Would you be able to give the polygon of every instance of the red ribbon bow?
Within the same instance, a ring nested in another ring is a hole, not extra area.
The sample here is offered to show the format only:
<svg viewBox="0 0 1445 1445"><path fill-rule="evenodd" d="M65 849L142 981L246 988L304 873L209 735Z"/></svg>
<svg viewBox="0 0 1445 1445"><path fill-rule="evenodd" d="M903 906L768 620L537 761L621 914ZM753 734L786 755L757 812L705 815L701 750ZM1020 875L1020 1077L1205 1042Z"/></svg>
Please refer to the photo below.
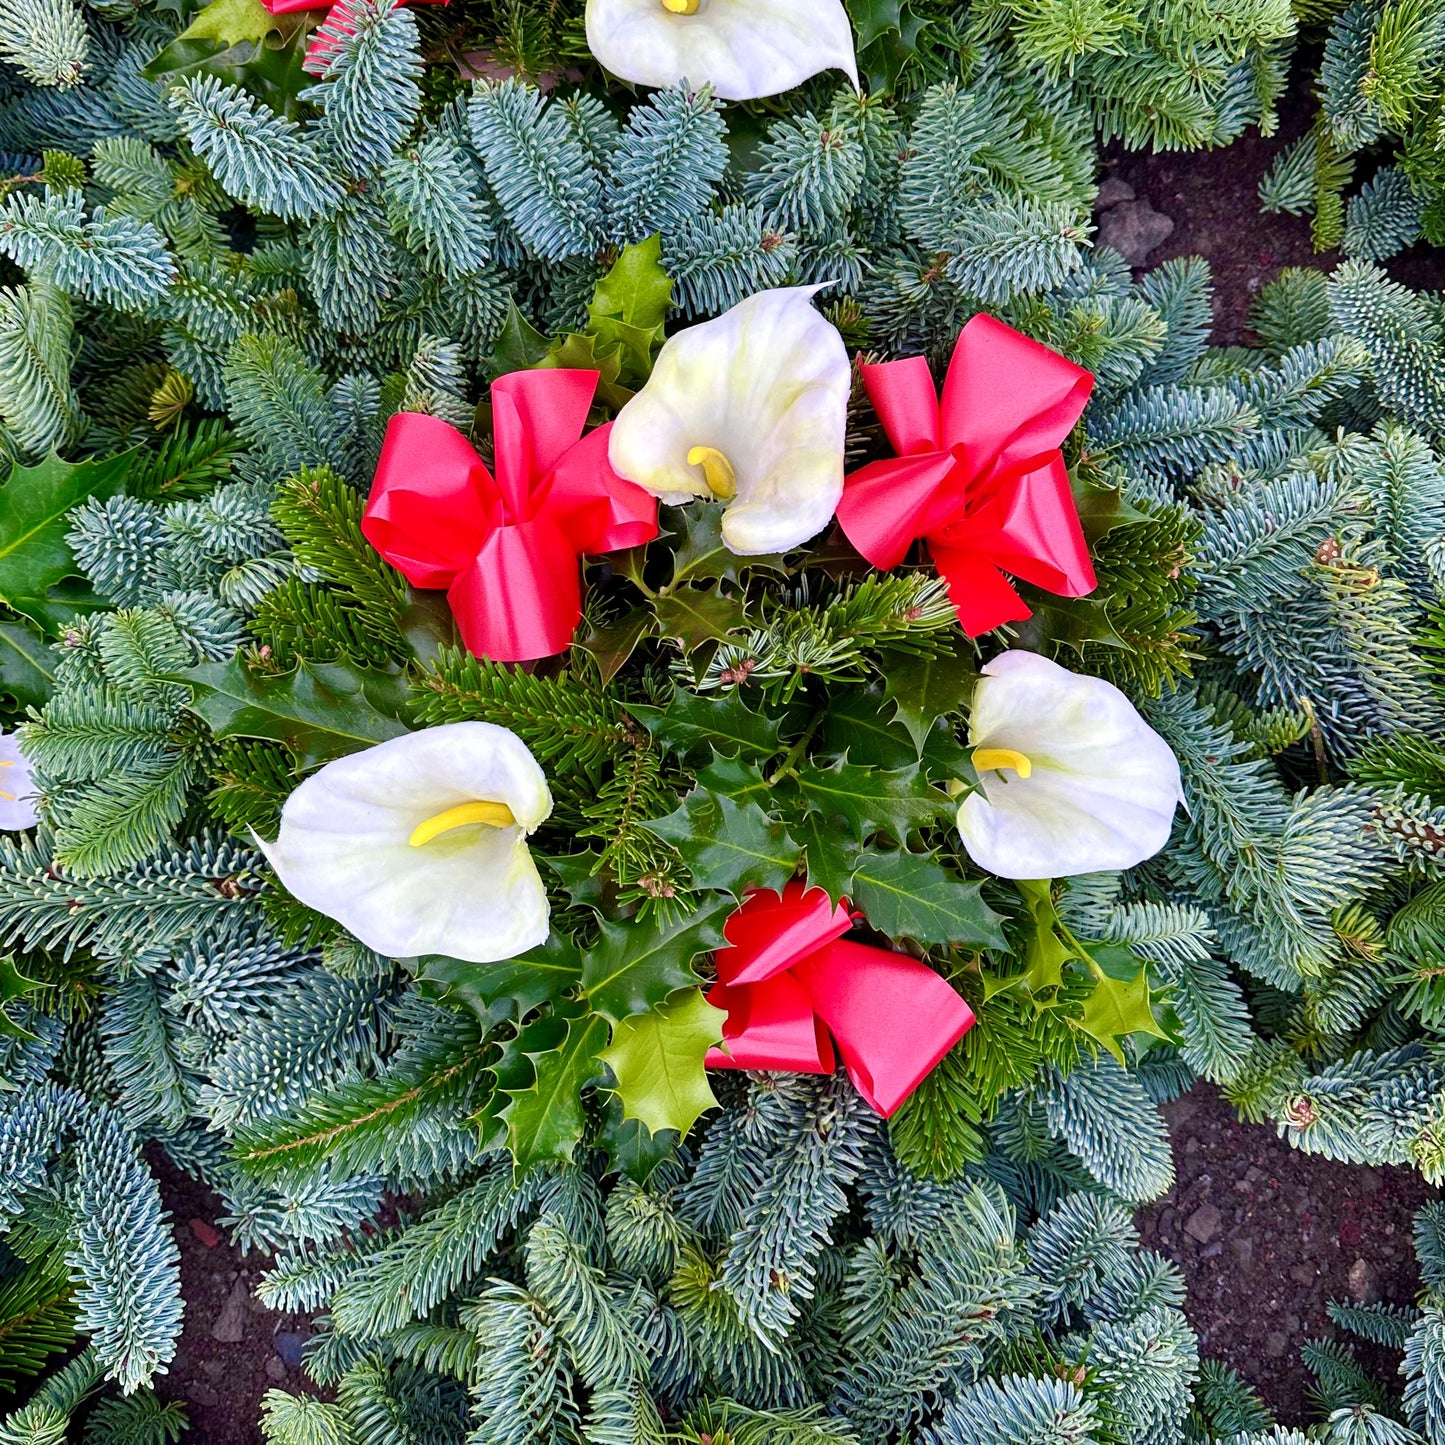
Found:
<svg viewBox="0 0 1445 1445"><path fill-rule="evenodd" d="M829 1074L835 1067L830 1030L852 1083L875 1110L889 1118L976 1020L970 1008L945 980L926 965L898 953L840 939L854 923L846 903L834 907L825 891L794 881L780 895L770 890L753 890L724 926L729 945L715 954L719 982L709 992L707 1001L729 1013L723 1030L726 1049L713 1048L706 1057L707 1066Z"/></svg>
<svg viewBox="0 0 1445 1445"><path fill-rule="evenodd" d="M390 420L361 527L371 544L418 588L445 589L464 642L473 654L500 661L529 661L566 650L582 613L579 559L583 556L640 545L657 536L656 498L614 473L606 458L610 423L581 436L600 374L592 370L546 369L511 373L495 380L491 389L496 465L495 478L462 433L434 416L400 412Z"/></svg>
<svg viewBox="0 0 1445 1445"><path fill-rule="evenodd" d="M959 334L939 403L927 360L914 357L862 368L865 387L899 457L869 464L848 476L836 516L849 540L866 559L883 570L898 566L915 540L924 537L964 629L971 637L1032 615L1004 572L1058 594L1078 598L1097 586L1060 447L1084 409L1093 384L1092 374L986 314L973 317Z"/></svg>

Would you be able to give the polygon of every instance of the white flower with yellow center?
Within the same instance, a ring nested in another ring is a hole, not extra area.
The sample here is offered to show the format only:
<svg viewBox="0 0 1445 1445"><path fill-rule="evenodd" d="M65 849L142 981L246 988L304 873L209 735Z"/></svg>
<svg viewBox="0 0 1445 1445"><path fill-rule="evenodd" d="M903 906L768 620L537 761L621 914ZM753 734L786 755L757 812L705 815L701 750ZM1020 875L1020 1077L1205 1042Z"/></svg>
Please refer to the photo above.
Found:
<svg viewBox="0 0 1445 1445"><path fill-rule="evenodd" d="M1161 851L1169 837L1176 805L1183 800L1179 765L1172 751L1117 688L1102 679L1076 674L1036 654L1014 649L988 662L974 693L969 736L980 789L965 797L958 811L958 827L967 853L983 870L1011 879L1048 879L1129 868Z"/></svg>
<svg viewBox="0 0 1445 1445"><path fill-rule="evenodd" d="M283 884L298 900L336 920L370 948L390 958L440 954L468 962L489 962L513 957L545 941L549 924L549 903L525 838L551 813L552 801L542 770L523 742L511 731L485 722L460 722L405 735L329 763L299 785L284 804L277 841L259 843Z"/></svg>
<svg viewBox="0 0 1445 1445"><path fill-rule="evenodd" d="M850 362L840 334L810 303L819 286L766 290L749 297L718 318L677 333L665 342L647 384L625 405L613 425L609 443L610 464L622 476L673 504L703 497L723 503L722 538L734 554L753 555L784 551L802 544L828 524L842 495L846 418L851 382Z"/></svg>
<svg viewBox="0 0 1445 1445"><path fill-rule="evenodd" d="M722 100L754 100L792 89L815 74L835 68L846 72L856 89L858 81L852 26L842 0L587 0L586 31L590 51L603 66L623 80L647 86L709 85Z"/></svg>
<svg viewBox="0 0 1445 1445"><path fill-rule="evenodd" d="M28 763L20 749L17 734L0 734L0 830L23 830L35 826L40 818L34 806L33 787Z"/></svg>

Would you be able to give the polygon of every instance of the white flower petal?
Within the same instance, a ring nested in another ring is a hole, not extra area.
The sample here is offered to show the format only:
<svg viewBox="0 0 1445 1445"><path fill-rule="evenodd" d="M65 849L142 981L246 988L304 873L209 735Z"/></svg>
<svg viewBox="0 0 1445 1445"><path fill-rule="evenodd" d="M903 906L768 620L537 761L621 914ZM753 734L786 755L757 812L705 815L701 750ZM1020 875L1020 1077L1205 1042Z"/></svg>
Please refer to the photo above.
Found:
<svg viewBox="0 0 1445 1445"><path fill-rule="evenodd" d="M332 762L304 781L286 801L277 842L261 845L285 886L302 902L338 920L369 947L394 958L435 952L475 963L509 958L544 941L548 930L548 902L525 839L551 812L551 800L542 771L523 743L508 730L481 722L464 722L413 733ZM518 821L512 828L465 826L414 849L408 840L419 823L456 805L481 800L506 803Z"/></svg>
<svg viewBox="0 0 1445 1445"><path fill-rule="evenodd" d="M34 790L29 765L20 749L18 737L14 734L0 734L0 794L8 794L12 796L0 796L0 830L23 830L35 826L39 820L33 798Z"/></svg>
<svg viewBox="0 0 1445 1445"><path fill-rule="evenodd" d="M718 318L675 334L666 341L645 387L625 405L611 429L608 457L617 473L671 502L709 494L701 468L686 461L691 447L713 447L727 458L735 471L737 496L726 504L722 538L740 556L785 550L801 545L827 525L842 494L844 437L852 370L839 332L810 305L817 287L793 287L757 292Z"/></svg>
<svg viewBox="0 0 1445 1445"><path fill-rule="evenodd" d="M1119 690L1101 679L1075 674L1036 654L1012 650L989 662L976 689L970 725L971 746L1014 750L1028 756L1033 769L1028 779L1010 771L981 773L980 791L965 798L958 812L958 828L969 856L987 871L1009 878L1052 878L1132 867L1165 847L1182 790L1178 764L1167 744L1148 725Z"/></svg>
<svg viewBox="0 0 1445 1445"><path fill-rule="evenodd" d="M695 14L682 16L666 9L661 0L587 0L586 36L592 53L610 72L632 83L660 87L682 84L710 85L723 100L753 100L790 90L815 74L834 68L843 70L857 88L858 80L852 27L842 0L701 0Z"/></svg>

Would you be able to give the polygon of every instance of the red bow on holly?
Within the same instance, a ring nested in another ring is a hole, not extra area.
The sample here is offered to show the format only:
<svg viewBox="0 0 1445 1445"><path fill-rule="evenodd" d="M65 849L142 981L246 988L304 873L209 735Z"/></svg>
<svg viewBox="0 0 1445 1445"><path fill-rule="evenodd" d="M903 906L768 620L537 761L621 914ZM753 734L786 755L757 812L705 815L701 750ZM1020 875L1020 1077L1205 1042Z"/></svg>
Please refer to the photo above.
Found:
<svg viewBox="0 0 1445 1445"><path fill-rule="evenodd" d="M715 954L719 982L708 993L708 1002L727 1011L723 1048L710 1049L705 1062L711 1067L831 1074L835 1065L830 1031L852 1082L869 1104L886 1118L893 1114L975 1020L971 1009L946 981L926 965L898 953L840 939L855 921L845 903L835 907L824 890L792 881L780 895L769 890L753 890L724 926L729 945Z"/></svg>
<svg viewBox="0 0 1445 1445"><path fill-rule="evenodd" d="M606 459L610 423L581 436L600 374L591 370L547 369L510 373L495 380L491 390L496 466L495 477L460 431L433 416L401 412L390 420L361 529L379 553L419 588L444 589L466 646L476 655L500 661L532 660L566 650L582 614L580 557L643 544L657 536L656 498L616 475Z"/></svg>
<svg viewBox="0 0 1445 1445"><path fill-rule="evenodd" d="M868 561L885 570L899 565L915 540L925 539L964 629L971 637L1032 614L1004 573L1064 596L1079 597L1097 586L1060 446L1082 413L1093 385L1092 374L988 315L972 317L958 337L939 403L927 361L919 356L862 368L864 384L898 457L869 464L847 477L837 517L850 542Z"/></svg>

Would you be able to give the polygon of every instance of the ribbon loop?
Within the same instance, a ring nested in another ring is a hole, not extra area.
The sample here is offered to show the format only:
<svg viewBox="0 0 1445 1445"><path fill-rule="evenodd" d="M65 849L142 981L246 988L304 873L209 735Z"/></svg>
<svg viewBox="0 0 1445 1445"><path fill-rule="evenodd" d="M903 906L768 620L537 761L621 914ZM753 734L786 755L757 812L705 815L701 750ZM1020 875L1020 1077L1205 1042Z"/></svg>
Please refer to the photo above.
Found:
<svg viewBox="0 0 1445 1445"><path fill-rule="evenodd" d="M432 416L403 412L391 417L361 527L369 542L416 587L445 589L464 642L474 654L502 662L528 661L566 650L582 614L580 560L584 555L645 543L657 535L656 498L614 473L607 460L607 427L581 437L599 376L595 371L556 369L508 374L493 383L496 466L495 477L460 431Z"/></svg>
<svg viewBox="0 0 1445 1445"><path fill-rule="evenodd" d="M834 907L825 891L793 882L780 894L754 890L724 928L730 945L716 953L719 982L708 994L709 1002L727 1011L723 1047L708 1051L708 1066L827 1073L833 1068L832 1035L851 1081L873 1108L889 1118L975 1021L971 1009L946 981L925 964L890 951L841 939L853 920L846 906Z"/></svg>
<svg viewBox="0 0 1445 1445"><path fill-rule="evenodd" d="M923 538L947 583L961 626L972 636L1031 614L1004 572L1064 596L1079 597L1097 585L1060 448L1083 411L1094 382L1090 373L988 315L980 314L966 324L956 343L940 401L935 394L926 362L920 356L863 368L864 384L899 457L869 464L848 476L837 516L845 534L862 555L881 569L899 565L913 542Z"/></svg>

